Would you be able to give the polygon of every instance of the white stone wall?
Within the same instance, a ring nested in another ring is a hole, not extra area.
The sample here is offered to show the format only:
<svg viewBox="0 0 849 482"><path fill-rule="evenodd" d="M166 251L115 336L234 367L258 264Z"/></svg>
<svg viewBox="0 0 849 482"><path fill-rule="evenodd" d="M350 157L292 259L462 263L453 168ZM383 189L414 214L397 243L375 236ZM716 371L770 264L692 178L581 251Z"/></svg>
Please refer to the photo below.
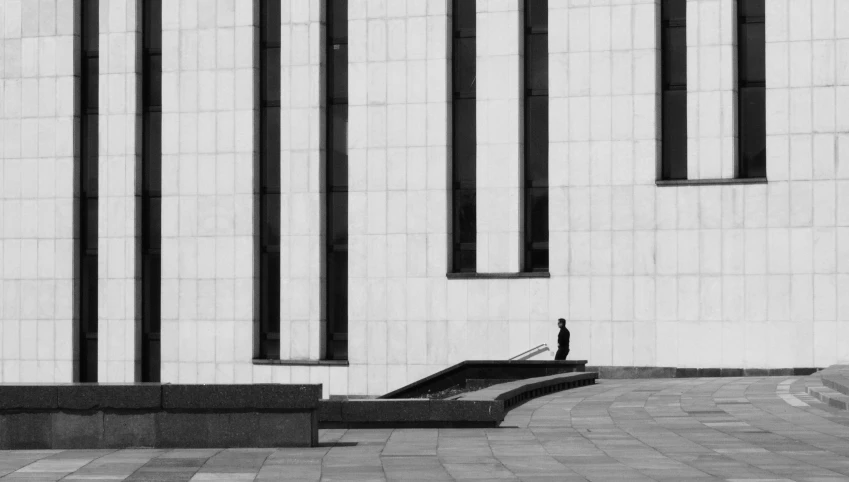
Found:
<svg viewBox="0 0 849 482"><path fill-rule="evenodd" d="M69 382L73 380L74 314L74 240L76 236L74 207L76 193L74 168L75 96L75 36L73 0L47 1L5 0L0 3L0 78L3 84L0 93L0 155L0 201L2 208L0 215L0 274L0 323L2 327L0 349L0 382Z"/></svg>
<svg viewBox="0 0 849 482"><path fill-rule="evenodd" d="M320 360L324 351L323 339L326 319L322 315L322 289L323 279L322 260L324 248L322 207L324 199L324 103L324 84L322 63L324 56L324 22L321 2L283 2L281 41L281 262L281 289L280 358Z"/></svg>
<svg viewBox="0 0 849 482"><path fill-rule="evenodd" d="M135 0L109 0L100 2L99 69L99 183L98 304L98 382L131 382L136 381L140 351L137 346L140 313L139 250L140 221L136 195L140 192L141 173L137 132L140 121L140 49L141 42L139 1Z"/></svg>
<svg viewBox="0 0 849 482"><path fill-rule="evenodd" d="M728 179L735 177L736 155L738 137L735 128L737 111L736 42L737 0L687 0L686 13L687 55L687 179Z"/></svg>
<svg viewBox="0 0 849 482"><path fill-rule="evenodd" d="M477 64L476 91L477 157L476 162L476 202L477 238L476 243L477 271L483 273L491 272L514 273L521 270L523 241L521 230L522 197L520 188L523 184L523 138L524 126L522 122L524 94L524 24L521 0L477 2L476 29Z"/></svg>
<svg viewBox="0 0 849 482"><path fill-rule="evenodd" d="M753 291L765 292L767 312L765 318L760 307L754 315L769 322L775 337L772 344L752 353L746 362L765 358L777 364L783 350L795 353L797 364L811 360L817 366L849 359L849 110L840 106L849 105L849 26L844 20L849 14L849 5L838 0L815 0L808 2L798 1L767 2L766 36L767 126L767 174L770 180L766 193L758 192L755 204L759 211L766 210L766 219L758 218L758 234L765 226L766 248L766 288L760 277L753 277ZM763 249L763 243L758 239L753 249ZM749 332L754 337L755 324Z"/></svg>
<svg viewBox="0 0 849 482"><path fill-rule="evenodd" d="M349 355L351 366L348 371L347 390L355 394L384 392L447 363L448 333L445 310L447 260L448 98L448 32L447 1L413 2L349 2Z"/></svg>
<svg viewBox="0 0 849 482"><path fill-rule="evenodd" d="M849 360L849 109L849 46L849 7L841 0L771 0L767 3L767 184L658 187L658 1L550 1L550 273L549 279L447 279L450 193L450 0L351 1L349 15L349 367L254 365L255 78L257 13L251 2L238 0L163 1L163 183L162 380L168 382L319 382L328 394L381 394L464 359L506 358L540 343L555 344L556 318L566 317L573 339L571 356L598 365L649 365L695 367L804 367ZM73 0L4 0L0 2L0 98L1 184L0 381L71 381L73 374L73 37ZM281 352L285 358L317 360L322 356L321 255L323 247L323 1L298 0L283 9L282 228ZM134 132L136 84L134 0L102 2L101 67L101 378L128 381L135 372L135 228L131 206L137 179ZM521 138L521 2L478 1L478 104L478 167L479 197L479 272L519 270ZM689 1L700 9L689 16L690 178L731 178L734 164L734 57L731 0ZM502 165L504 178L486 177Z"/></svg>
<svg viewBox="0 0 849 482"><path fill-rule="evenodd" d="M655 235L653 222L655 169L658 150L656 7L655 2L636 1L611 5L552 2L549 21L550 74L550 231L551 310L536 315L549 323L542 341L552 341L553 320L564 316L572 333L572 358L587 358L594 364L655 365L654 278Z"/></svg>
<svg viewBox="0 0 849 482"><path fill-rule="evenodd" d="M205 382L231 383L252 381L254 287L254 177L255 145L256 13L253 2L204 0L163 1L163 85L162 190L162 381L186 383Z"/></svg>

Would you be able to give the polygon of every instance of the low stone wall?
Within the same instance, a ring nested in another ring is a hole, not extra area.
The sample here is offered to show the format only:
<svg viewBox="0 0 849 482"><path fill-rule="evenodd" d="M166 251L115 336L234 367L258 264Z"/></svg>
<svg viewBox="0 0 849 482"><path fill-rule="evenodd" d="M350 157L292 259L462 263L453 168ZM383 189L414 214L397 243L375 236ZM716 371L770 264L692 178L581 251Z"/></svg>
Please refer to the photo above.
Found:
<svg viewBox="0 0 849 482"><path fill-rule="evenodd" d="M596 373L574 372L512 381L447 399L379 399L357 400L320 400L319 421L321 428L443 428L466 427L497 427L502 422L507 411L526 400L558 391L593 384L598 377Z"/></svg>
<svg viewBox="0 0 849 482"><path fill-rule="evenodd" d="M365 399L361 400L320 400L319 421L321 428L448 428L497 427L504 418L504 407L502 402L491 400L465 401L418 399Z"/></svg>
<svg viewBox="0 0 849 482"><path fill-rule="evenodd" d="M500 380L509 379L518 380L564 373L579 372L584 372L587 361L583 360L466 360L379 397L381 399L403 399L424 397L457 387L466 388L469 379L479 380L494 379Z"/></svg>
<svg viewBox="0 0 849 482"><path fill-rule="evenodd" d="M125 385L76 384L72 385L0 385L0 449L84 449L146 447L165 448L252 447L310 447L318 444L318 404L322 391L321 385L291 385L269 384L241 385L191 385L129 384Z"/></svg>
<svg viewBox="0 0 849 482"><path fill-rule="evenodd" d="M526 401L537 397L564 390L594 384L599 374L592 372L584 372L582 373L567 373L521 380L517 380L491 386L482 390L461 394L456 401L471 401L492 400L501 401L504 405L505 412Z"/></svg>

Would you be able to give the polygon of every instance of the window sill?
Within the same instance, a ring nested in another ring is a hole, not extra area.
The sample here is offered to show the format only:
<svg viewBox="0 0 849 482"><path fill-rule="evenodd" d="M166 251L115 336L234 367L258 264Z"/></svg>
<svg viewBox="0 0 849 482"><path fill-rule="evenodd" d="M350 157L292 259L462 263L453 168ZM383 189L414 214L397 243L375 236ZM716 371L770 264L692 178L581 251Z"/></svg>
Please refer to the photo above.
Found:
<svg viewBox="0 0 849 482"><path fill-rule="evenodd" d="M549 278L551 277L549 272L519 272L515 273L447 273L447 279L511 279L534 278Z"/></svg>
<svg viewBox="0 0 849 482"><path fill-rule="evenodd" d="M659 187L674 186L697 186L720 185L731 185L762 184L767 184L768 182L767 178L737 178L733 179L706 179L684 180L657 180L655 184Z"/></svg>
<svg viewBox="0 0 849 482"><path fill-rule="evenodd" d="M346 367L350 365L348 360L285 360L263 359L253 359L252 362L255 365L266 365L289 366L335 366L337 367L342 366Z"/></svg>

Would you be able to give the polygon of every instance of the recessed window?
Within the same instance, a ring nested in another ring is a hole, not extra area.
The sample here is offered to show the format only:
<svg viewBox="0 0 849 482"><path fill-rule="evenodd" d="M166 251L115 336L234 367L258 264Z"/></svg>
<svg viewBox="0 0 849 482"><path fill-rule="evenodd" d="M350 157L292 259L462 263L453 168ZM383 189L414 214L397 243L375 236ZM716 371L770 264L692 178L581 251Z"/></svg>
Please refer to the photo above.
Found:
<svg viewBox="0 0 849 482"><path fill-rule="evenodd" d="M348 160L347 145L348 123L348 29L348 0L328 0L326 27L327 36L326 43L326 93L326 195L325 202L327 215L326 222L326 308L327 320L326 343L326 358L334 360L346 360L348 356L348 216Z"/></svg>
<svg viewBox="0 0 849 482"><path fill-rule="evenodd" d="M98 377L98 192L98 86L99 64L99 0L87 0L80 3L81 33L80 117L79 198L79 287L79 328L78 332L79 364L78 381L83 382L96 382Z"/></svg>
<svg viewBox="0 0 849 482"><path fill-rule="evenodd" d="M682 0L663 0L661 6L662 25L661 30L661 76L662 100L661 113L662 143L661 180L678 180L687 178L687 87L686 2Z"/></svg>
<svg viewBox="0 0 849 482"><path fill-rule="evenodd" d="M280 142L281 128L281 2L277 0L261 0L260 31L260 132L259 147L260 157L258 178L260 197L259 262L260 270L259 357L267 359L280 359L280 248L281 192Z"/></svg>
<svg viewBox="0 0 849 482"><path fill-rule="evenodd" d="M160 334L161 330L161 169L161 114L162 110L161 93L161 21L162 15L161 0L143 0L143 38L142 95L143 113L142 177L142 275L142 299L141 382L160 382L161 348Z"/></svg>
<svg viewBox="0 0 849 482"><path fill-rule="evenodd" d="M453 40L452 69L453 98L452 107L452 248L451 271L456 272L476 272L476 71L476 14L474 1L453 1L452 36Z"/></svg>
<svg viewBox="0 0 849 482"><path fill-rule="evenodd" d="M525 27L524 84L525 88L524 119L525 134L524 141L524 271L548 271L549 234L548 229L548 166L549 144L548 63L548 0L525 0Z"/></svg>
<svg viewBox="0 0 849 482"><path fill-rule="evenodd" d="M765 4L764 0L738 0L738 132L739 138L738 175L742 178L766 178L766 169L765 88Z"/></svg>

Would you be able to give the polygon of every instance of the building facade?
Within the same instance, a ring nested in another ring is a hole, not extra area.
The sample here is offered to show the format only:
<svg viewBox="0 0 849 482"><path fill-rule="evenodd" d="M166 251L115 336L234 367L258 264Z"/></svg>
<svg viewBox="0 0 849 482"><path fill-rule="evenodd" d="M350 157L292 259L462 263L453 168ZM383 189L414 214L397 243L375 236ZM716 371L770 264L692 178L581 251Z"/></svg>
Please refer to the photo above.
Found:
<svg viewBox="0 0 849 482"><path fill-rule="evenodd" d="M155 381L182 383L323 382L326 395L379 395L465 359L504 359L542 343L555 344L557 318L565 318L572 333L571 356L598 365L759 368L823 366L849 360L849 1L824 0L0 0L0 268L0 382Z"/></svg>

